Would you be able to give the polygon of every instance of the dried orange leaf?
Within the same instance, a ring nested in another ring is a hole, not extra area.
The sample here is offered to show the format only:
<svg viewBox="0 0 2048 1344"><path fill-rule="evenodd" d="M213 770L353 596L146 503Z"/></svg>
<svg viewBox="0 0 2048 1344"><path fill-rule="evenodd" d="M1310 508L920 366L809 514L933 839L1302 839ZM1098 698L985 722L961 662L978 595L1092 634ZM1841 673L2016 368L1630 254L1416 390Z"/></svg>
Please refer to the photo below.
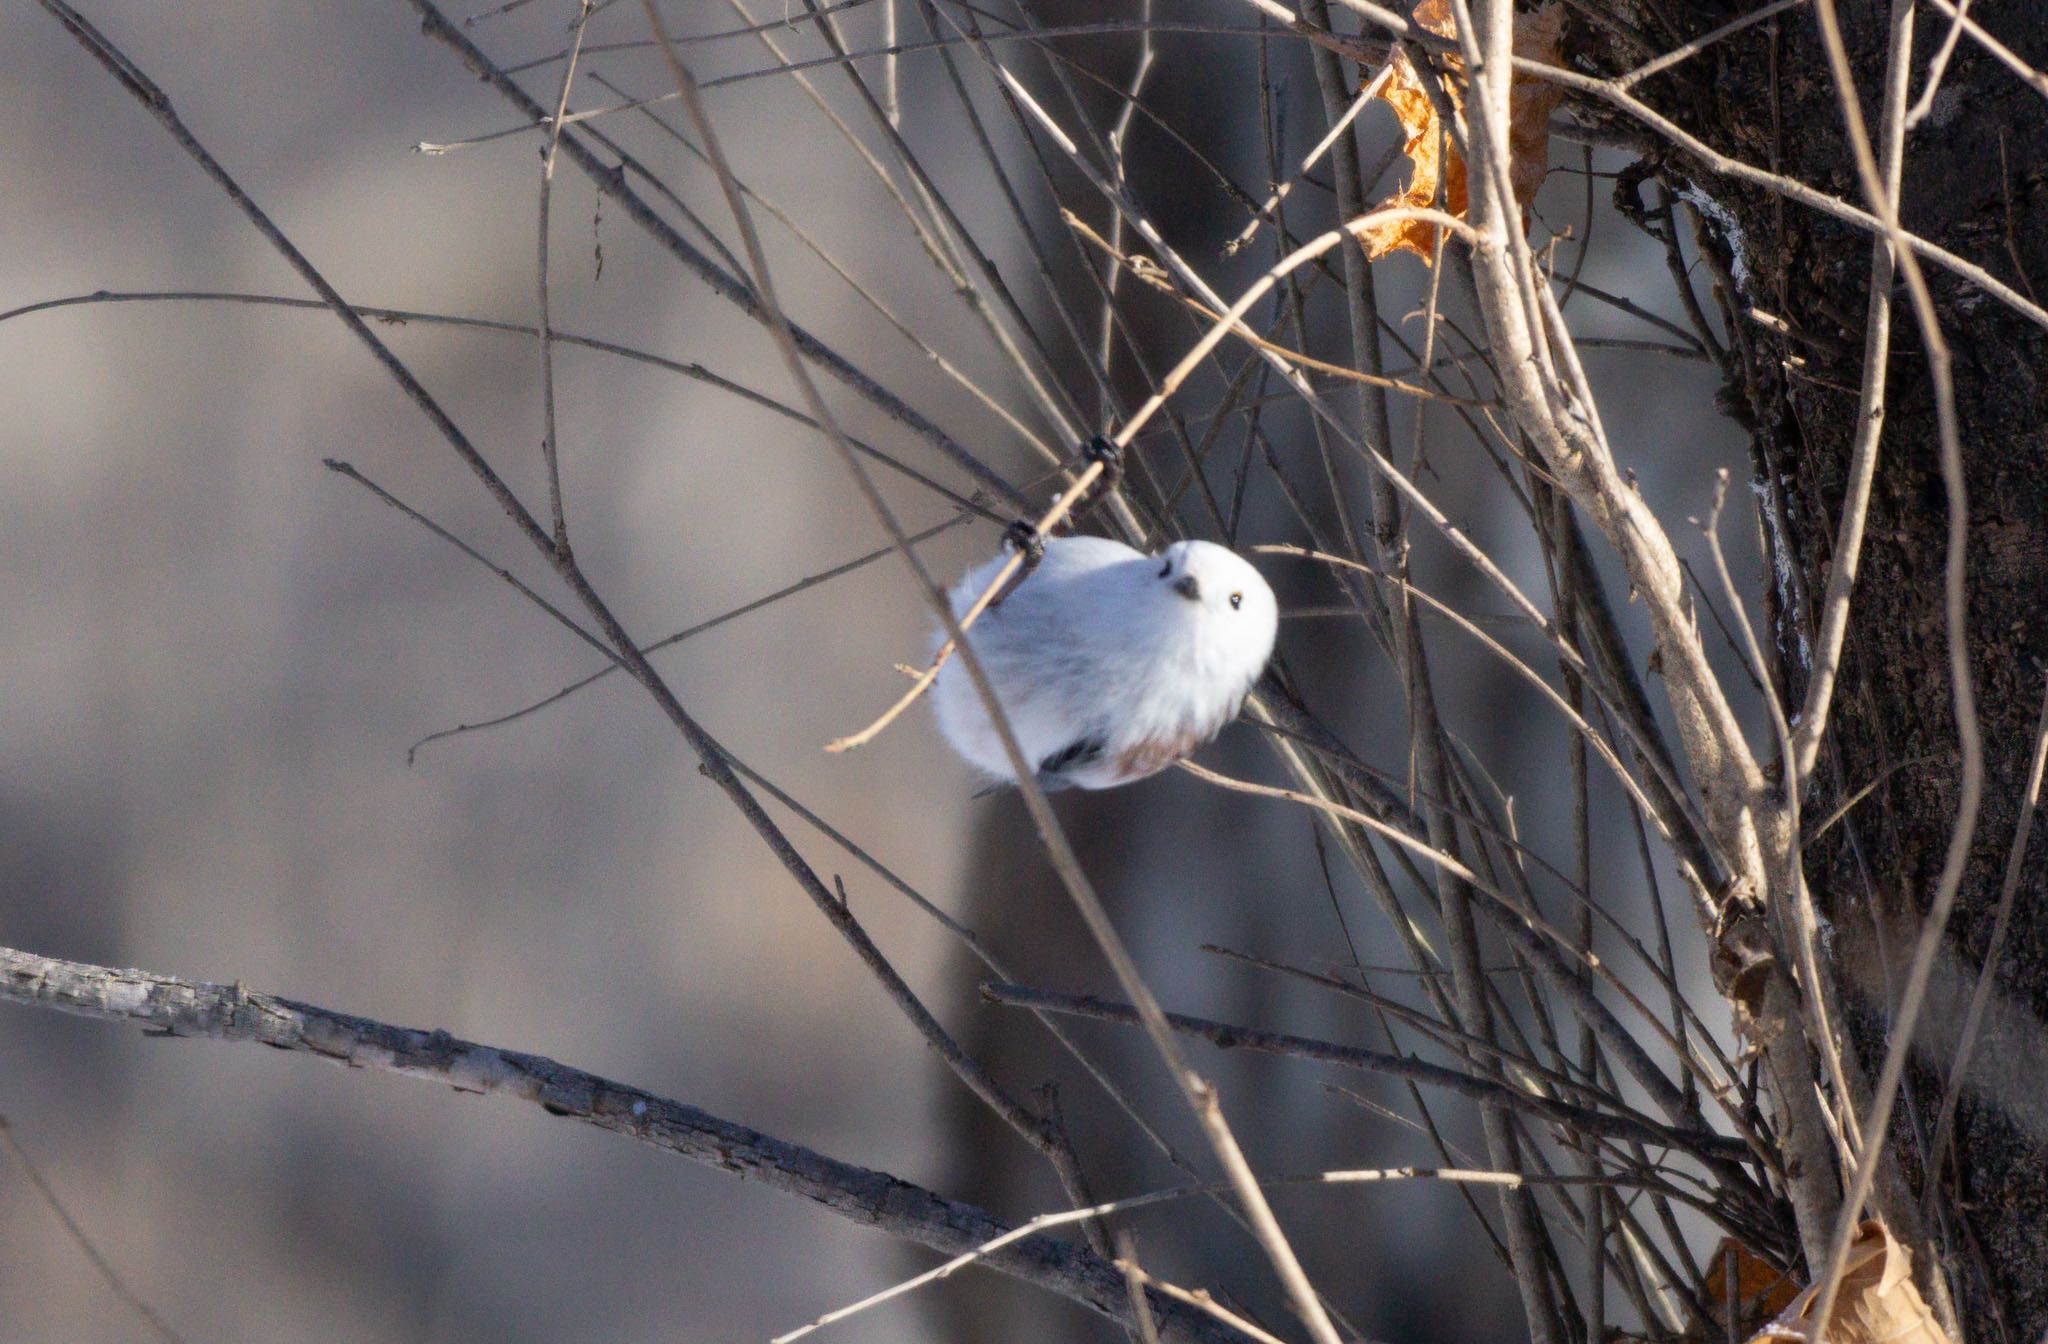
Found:
<svg viewBox="0 0 2048 1344"><path fill-rule="evenodd" d="M1404 189L1375 207L1431 207L1437 203L1439 182L1443 185L1444 209L1463 218L1468 203L1465 164L1454 144L1441 131L1440 120L1417 71L1402 50L1393 56L1393 71L1377 96L1392 107L1405 135L1404 152L1410 161L1409 181ZM1430 262L1435 256L1438 228L1419 220L1398 219L1375 222L1357 234L1369 260L1376 260L1404 248Z"/></svg>
<svg viewBox="0 0 2048 1344"><path fill-rule="evenodd" d="M1714 1309L1714 1315L1726 1333L1749 1327L1776 1316L1787 1308L1798 1294L1798 1286L1789 1273L1768 1261L1733 1237L1723 1239L1706 1271L1702 1282L1703 1296Z"/></svg>
<svg viewBox="0 0 2048 1344"><path fill-rule="evenodd" d="M1510 176L1518 204L1527 212L1548 171L1548 132L1551 115L1562 100L1563 90L1558 84L1533 76L1518 74L1513 77L1510 90ZM1561 4L1551 3L1538 10L1516 17L1512 46L1516 56L1553 65L1561 64L1564 9Z"/></svg>
<svg viewBox="0 0 2048 1344"><path fill-rule="evenodd" d="M1420 75L1403 51L1396 51L1390 76L1376 96L1392 107L1404 133L1404 152L1411 162L1408 186L1376 208L1437 206L1440 183L1442 208L1458 218L1466 218L1469 204L1465 161L1444 129ZM1516 198L1526 212L1548 169L1548 119L1562 96L1557 85L1531 76L1515 75L1510 88L1510 174ZM1403 248L1433 262L1439 229L1418 220L1390 220L1365 228L1358 236L1371 261ZM1513 46L1516 55L1555 64L1560 58L1564 8L1554 0L1542 9L1516 17ZM1412 15L1420 26L1443 37L1456 35L1446 0L1422 0ZM1444 91L1454 108L1462 108L1463 80L1447 77ZM1462 72L1462 60L1450 55L1444 61L1451 72Z"/></svg>
<svg viewBox="0 0 2048 1344"><path fill-rule="evenodd" d="M1812 1285L1800 1293L1777 1318L1751 1338L1748 1344L1775 1344L1779 1341L1799 1341L1803 1344L1953 1344L1932 1315L1911 1278L1911 1253L1894 1238L1879 1220L1867 1220L1861 1225L1848 1257L1837 1298L1822 1342L1813 1316L1818 1307L1819 1285Z"/></svg>

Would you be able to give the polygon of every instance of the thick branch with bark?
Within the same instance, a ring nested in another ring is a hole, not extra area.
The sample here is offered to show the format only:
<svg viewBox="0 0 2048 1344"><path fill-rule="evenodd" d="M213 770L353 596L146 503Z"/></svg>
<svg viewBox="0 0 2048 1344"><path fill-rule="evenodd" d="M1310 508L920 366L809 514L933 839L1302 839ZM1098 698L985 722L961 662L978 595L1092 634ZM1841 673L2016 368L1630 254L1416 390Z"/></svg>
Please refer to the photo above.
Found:
<svg viewBox="0 0 2048 1344"><path fill-rule="evenodd" d="M156 1035L259 1043L337 1063L445 1084L459 1091L508 1096L819 1204L842 1217L949 1255L959 1255L1006 1233L1008 1226L976 1206L960 1203L886 1173L844 1162L678 1102L532 1054L461 1040L443 1031L401 1027L243 988L62 960L0 947L0 1000L105 1020L140 1024ZM1071 1242L1038 1234L982 1258L989 1267L1073 1301L1130 1328L1137 1327L1126 1277L1113 1265ZM1240 1336L1213 1318L1162 1295L1147 1294L1161 1341L1222 1344Z"/></svg>

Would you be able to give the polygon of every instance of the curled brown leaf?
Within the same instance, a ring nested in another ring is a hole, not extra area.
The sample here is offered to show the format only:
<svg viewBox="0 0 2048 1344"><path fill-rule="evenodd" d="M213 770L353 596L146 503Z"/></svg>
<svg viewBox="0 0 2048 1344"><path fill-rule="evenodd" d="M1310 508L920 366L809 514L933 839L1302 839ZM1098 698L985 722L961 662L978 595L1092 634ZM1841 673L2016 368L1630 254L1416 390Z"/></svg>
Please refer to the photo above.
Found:
<svg viewBox="0 0 2048 1344"><path fill-rule="evenodd" d="M1439 204L1452 215L1467 218L1469 202L1466 164L1438 114L1421 76L1403 50L1395 51L1391 75L1376 96L1392 107L1405 135L1404 152L1410 161L1409 184L1377 207L1431 207ZM1519 74L1512 77L1510 93L1510 175L1516 199L1526 213L1548 170L1548 122L1563 93L1556 85L1537 77ZM1363 230L1358 237L1371 261L1405 248L1433 264L1441 229L1422 220L1390 220ZM1563 6L1554 2L1515 18L1514 54L1554 65L1561 57ZM1421 0L1412 16L1421 27L1442 37L1456 36L1447 0ZM1463 110L1463 60L1446 55L1442 88L1453 109Z"/></svg>
<svg viewBox="0 0 2048 1344"><path fill-rule="evenodd" d="M1807 1286L1772 1322L1750 1338L1752 1344L1953 1344L1935 1319L1911 1278L1911 1253L1876 1219L1862 1222L1848 1257L1834 1307L1823 1338L1813 1314L1818 1307L1819 1284Z"/></svg>

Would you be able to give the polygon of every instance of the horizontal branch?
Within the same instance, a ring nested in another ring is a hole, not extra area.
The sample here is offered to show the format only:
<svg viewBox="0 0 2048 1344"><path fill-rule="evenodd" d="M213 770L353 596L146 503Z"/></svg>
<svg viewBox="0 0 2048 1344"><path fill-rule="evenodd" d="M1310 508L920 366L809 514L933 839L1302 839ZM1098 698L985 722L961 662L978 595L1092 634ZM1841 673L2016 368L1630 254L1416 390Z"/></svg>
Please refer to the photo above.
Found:
<svg viewBox="0 0 2048 1344"><path fill-rule="evenodd" d="M1187 1015L1169 1013L1166 1020L1176 1031L1203 1039L1222 1049L1243 1049L1294 1056L1382 1073L1424 1084L1443 1087L1475 1100L1504 1105L1549 1119L1569 1132L1640 1142L1719 1159L1740 1159L1749 1156L1749 1146L1741 1140L1701 1130L1684 1130L1660 1124L1648 1118L1582 1107L1409 1056L1217 1022ZM980 991L989 1002L1044 1012L1064 1013L1128 1025L1136 1022L1135 1012L1127 1005L1088 995L1073 995L1016 984L986 983Z"/></svg>
<svg viewBox="0 0 2048 1344"><path fill-rule="evenodd" d="M43 957L0 947L0 1000L112 1021L136 1022L161 1035L255 1042L343 1064L437 1082L468 1093L507 1095L822 1205L841 1216L952 1256L962 1254L1004 1235L1010 1228L976 1206L953 1201L889 1174L845 1163L680 1103L534 1055L463 1041L444 1032L400 1027L246 989ZM1039 1234L1011 1244L981 1262L1135 1329L1126 1278L1114 1265L1072 1243ZM1155 1293L1148 1302L1163 1342L1219 1344L1239 1339L1235 1332L1192 1308Z"/></svg>

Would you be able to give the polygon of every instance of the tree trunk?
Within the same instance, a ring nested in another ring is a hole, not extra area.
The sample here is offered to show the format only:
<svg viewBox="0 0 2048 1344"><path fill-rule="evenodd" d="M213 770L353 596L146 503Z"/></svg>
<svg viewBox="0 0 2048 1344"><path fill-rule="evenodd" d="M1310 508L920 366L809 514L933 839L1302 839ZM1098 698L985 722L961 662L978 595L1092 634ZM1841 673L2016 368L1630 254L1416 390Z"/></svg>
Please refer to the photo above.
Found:
<svg viewBox="0 0 2048 1344"><path fill-rule="evenodd" d="M1966 282L1930 266L1932 297L1952 352L1969 510L1968 631L1985 751L1984 807L1889 1141L1908 1184L1935 1216L1928 1222L1971 1338L2034 1344L2048 1327L2048 881L2038 860L2022 865L2010 925L1946 1161L1930 1169L1929 1150L1970 995L1986 956L2033 751L2048 645L2048 333ZM1942 589L1947 508L1929 368L1903 287L1895 297L1888 405L1840 686L1816 788L1803 802L1808 830L1865 787L1872 791L1806 853L1806 872L1829 932L1823 951L1847 1009L1846 1035L1873 1079L1888 1045L1888 1021L1957 816L1959 774ZM1819 597L1825 589L1855 425L1870 271L1870 236L1673 152L1656 166L1677 188L1696 187L1727 213L1706 205L1708 252L1720 251L1741 286L1730 362L1730 410L1751 427L1765 521L1781 691L1795 708L1806 688ZM2031 298L2048 279L2048 104L1966 35L1957 46L1929 115L1907 138L1901 217L1906 228L1975 263ZM1812 12L1795 8L1639 85L1637 94L1718 150L1863 206L1840 105ZM1575 8L1574 57L1580 67L1610 76L1728 21L1737 9L1625 1ZM1868 125L1878 127L1890 8L1879 0L1841 0L1840 14ZM2033 67L2048 64L2048 29L2037 6L1982 6L1970 15ZM1913 47L1914 99L1949 20L1923 6Z"/></svg>

